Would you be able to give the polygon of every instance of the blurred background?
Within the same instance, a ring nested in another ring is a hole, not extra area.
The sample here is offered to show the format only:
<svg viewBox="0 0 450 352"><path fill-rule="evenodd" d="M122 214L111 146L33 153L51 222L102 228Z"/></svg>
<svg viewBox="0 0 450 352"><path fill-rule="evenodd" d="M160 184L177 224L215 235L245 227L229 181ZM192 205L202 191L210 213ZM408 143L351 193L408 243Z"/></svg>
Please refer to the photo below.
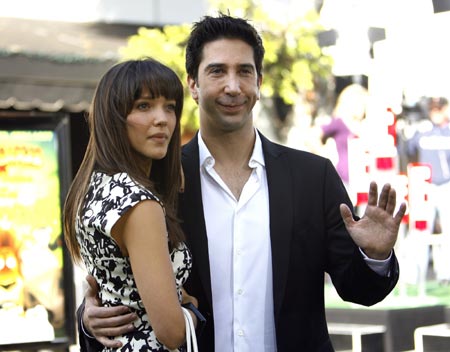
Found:
<svg viewBox="0 0 450 352"><path fill-rule="evenodd" d="M369 181L389 182L396 187L398 200L406 202L408 207L396 248L401 267L401 279L395 290L386 300L371 308L349 305L338 298L328 278L324 276L330 332L337 350L368 350L368 340L374 351L450 351L450 272L450 233L446 230L447 204L438 205L437 198L449 199L450 195L442 185L450 185L450 135L448 131L448 100L450 96L450 53L446 39L450 29L450 0L303 0L191 0L93 0L63 1L3 0L0 14L0 332L0 350L77 350L75 311L82 299L86 285L84 268L72 265L63 243L61 223L61 209L66 191L80 163L87 143L88 133L85 117L98 80L109 67L121 60L151 55L171 66L185 82L184 45L192 23L206 14L214 15L220 11L249 19L262 35L266 50L262 96L255 109L255 124L268 138L288 146L320 154L331 159L340 173L358 212L364 212ZM198 130L196 106L187 92L182 122L184 143ZM422 152L420 138L436 133L440 134L429 149L430 159ZM434 122L431 113L439 109L442 122ZM443 182L435 179L442 173Z"/></svg>

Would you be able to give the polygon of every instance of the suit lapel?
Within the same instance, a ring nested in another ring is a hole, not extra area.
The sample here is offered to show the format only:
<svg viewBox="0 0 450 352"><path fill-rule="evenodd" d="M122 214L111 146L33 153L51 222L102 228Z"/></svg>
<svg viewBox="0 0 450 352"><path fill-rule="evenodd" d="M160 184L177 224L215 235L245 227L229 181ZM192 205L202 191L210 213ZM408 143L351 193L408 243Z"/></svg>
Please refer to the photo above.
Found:
<svg viewBox="0 0 450 352"><path fill-rule="evenodd" d="M282 149L277 145L271 142L260 134L262 142L266 167L269 196L270 230L272 254L273 288L274 309L275 321L277 322L280 311L285 290L288 273L291 236L293 229L293 219L292 184L293 180L291 176L289 164Z"/></svg>
<svg viewBox="0 0 450 352"><path fill-rule="evenodd" d="M188 144L183 147L182 156L183 170L186 184L184 193L180 196L180 202L181 216L189 247L192 253L197 274L199 278L210 307L212 307L212 300L209 259L208 250L208 242L204 217L201 190L199 161L198 136L195 136Z"/></svg>
<svg viewBox="0 0 450 352"><path fill-rule="evenodd" d="M288 273L290 245L293 224L292 189L292 178L289 172L290 168L281 148L260 134L262 142L268 182L270 222L270 229L272 256L274 311L276 323L279 315L285 290ZM182 158L186 185L184 194L181 195L180 207L185 231L187 236L189 247L192 253L200 281L210 306L212 308L212 299L208 250L208 242L204 217L201 190L199 164L198 138L196 137L183 147Z"/></svg>

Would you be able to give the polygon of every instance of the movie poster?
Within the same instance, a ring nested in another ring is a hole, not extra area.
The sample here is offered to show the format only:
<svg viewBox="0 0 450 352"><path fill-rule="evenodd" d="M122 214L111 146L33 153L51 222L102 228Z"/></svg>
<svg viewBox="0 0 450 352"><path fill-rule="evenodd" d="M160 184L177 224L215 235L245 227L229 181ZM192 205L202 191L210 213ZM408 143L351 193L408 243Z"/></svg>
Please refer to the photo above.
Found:
<svg viewBox="0 0 450 352"><path fill-rule="evenodd" d="M61 221L60 183L58 165L58 142L56 133L52 130L14 131L0 130L0 332L0 344L11 344L53 340L64 331L65 318L64 313L62 226Z"/></svg>

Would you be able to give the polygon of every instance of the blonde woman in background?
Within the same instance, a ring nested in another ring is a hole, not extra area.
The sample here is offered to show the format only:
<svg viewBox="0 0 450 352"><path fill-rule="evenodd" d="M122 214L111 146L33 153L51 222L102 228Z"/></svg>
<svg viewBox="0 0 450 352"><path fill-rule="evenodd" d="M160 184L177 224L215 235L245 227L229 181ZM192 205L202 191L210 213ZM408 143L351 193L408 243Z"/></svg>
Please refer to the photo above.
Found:
<svg viewBox="0 0 450 352"><path fill-rule="evenodd" d="M322 121L316 121L313 131L313 137L319 145L314 148L314 152L322 154L321 149L330 139L334 142L336 150L335 156L327 155L335 164L338 173L344 183L348 188L349 179L348 156L348 139L359 137L361 130L361 122L365 119L368 97L368 92L366 88L358 84L351 84L343 89L338 97L332 114L326 122Z"/></svg>

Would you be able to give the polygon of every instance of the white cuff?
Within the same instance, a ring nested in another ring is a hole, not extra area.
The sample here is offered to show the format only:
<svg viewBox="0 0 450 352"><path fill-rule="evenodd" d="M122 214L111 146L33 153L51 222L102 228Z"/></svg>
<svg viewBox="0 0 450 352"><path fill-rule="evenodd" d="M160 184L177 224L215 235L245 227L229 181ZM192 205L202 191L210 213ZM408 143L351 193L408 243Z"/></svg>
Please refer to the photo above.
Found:
<svg viewBox="0 0 450 352"><path fill-rule="evenodd" d="M359 249L363 257L368 266L374 271L381 276L389 277L390 275L390 266L389 264L392 257L392 249L388 258L384 260L378 260L369 258L364 252L360 247Z"/></svg>

